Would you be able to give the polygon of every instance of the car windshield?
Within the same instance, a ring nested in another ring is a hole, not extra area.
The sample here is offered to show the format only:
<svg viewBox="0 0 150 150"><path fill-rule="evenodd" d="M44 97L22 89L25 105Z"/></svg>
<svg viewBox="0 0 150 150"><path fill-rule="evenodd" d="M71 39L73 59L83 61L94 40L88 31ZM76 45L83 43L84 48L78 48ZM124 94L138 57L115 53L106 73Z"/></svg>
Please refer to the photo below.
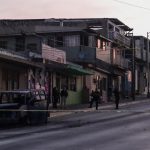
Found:
<svg viewBox="0 0 150 150"><path fill-rule="evenodd" d="M29 93L27 94L28 93L22 93L20 92L16 93L18 92L14 93L16 92L12 92L8 91L10 92L1 92L0 95L0 102L1 104L12 103L25 103L25 102L27 95L29 95Z"/></svg>

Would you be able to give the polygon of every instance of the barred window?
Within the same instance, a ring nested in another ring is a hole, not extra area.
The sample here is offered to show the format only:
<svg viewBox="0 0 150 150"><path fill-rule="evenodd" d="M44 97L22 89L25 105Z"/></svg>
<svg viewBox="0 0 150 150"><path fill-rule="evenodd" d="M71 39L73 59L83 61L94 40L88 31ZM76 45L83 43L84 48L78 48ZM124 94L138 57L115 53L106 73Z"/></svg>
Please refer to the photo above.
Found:
<svg viewBox="0 0 150 150"><path fill-rule="evenodd" d="M78 35L68 35L64 37L64 44L66 47L75 46L80 46L80 36Z"/></svg>
<svg viewBox="0 0 150 150"><path fill-rule="evenodd" d="M70 80L69 85L70 83L69 88L70 90L74 91L78 90L76 88L76 77L74 77L70 78Z"/></svg>
<svg viewBox="0 0 150 150"><path fill-rule="evenodd" d="M6 41L0 41L0 48L7 49L7 48L8 44L7 46L8 42Z"/></svg>
<svg viewBox="0 0 150 150"><path fill-rule="evenodd" d="M18 37L16 39L16 51L24 51L25 49L25 38L23 37L24 38Z"/></svg>
<svg viewBox="0 0 150 150"><path fill-rule="evenodd" d="M31 51L36 52L37 50L37 44L35 43L31 43L27 45L27 49Z"/></svg>

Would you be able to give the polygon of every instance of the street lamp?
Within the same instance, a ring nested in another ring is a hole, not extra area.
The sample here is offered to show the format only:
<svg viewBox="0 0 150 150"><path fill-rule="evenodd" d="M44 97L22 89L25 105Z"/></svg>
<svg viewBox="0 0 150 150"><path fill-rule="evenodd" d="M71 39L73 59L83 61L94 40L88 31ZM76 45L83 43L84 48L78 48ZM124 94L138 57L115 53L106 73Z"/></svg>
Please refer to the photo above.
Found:
<svg viewBox="0 0 150 150"><path fill-rule="evenodd" d="M147 97L149 98L150 97L149 86L149 34L150 32L147 32Z"/></svg>

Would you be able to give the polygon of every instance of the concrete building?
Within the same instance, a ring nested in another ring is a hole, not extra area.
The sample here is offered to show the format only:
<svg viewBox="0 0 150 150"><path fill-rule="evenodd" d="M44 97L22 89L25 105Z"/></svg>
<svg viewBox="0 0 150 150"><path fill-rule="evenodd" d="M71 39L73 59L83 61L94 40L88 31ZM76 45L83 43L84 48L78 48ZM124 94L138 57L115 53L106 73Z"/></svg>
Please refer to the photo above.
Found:
<svg viewBox="0 0 150 150"><path fill-rule="evenodd" d="M84 75L91 75L92 73L82 68L82 66L77 66L73 64L66 62L66 54L64 51L48 46L45 41L46 37L49 36L49 31L43 31L42 28L36 27L32 25L18 24L14 21L3 21L3 19L0 23L0 49L1 47L0 56L1 63L0 68L0 90L7 90L24 88L35 89L41 88L46 90L49 95L51 102L52 100L52 88L56 86L60 90L63 86L67 86L69 91L68 104L77 104L82 102L83 78ZM44 34L42 38L41 33Z"/></svg>

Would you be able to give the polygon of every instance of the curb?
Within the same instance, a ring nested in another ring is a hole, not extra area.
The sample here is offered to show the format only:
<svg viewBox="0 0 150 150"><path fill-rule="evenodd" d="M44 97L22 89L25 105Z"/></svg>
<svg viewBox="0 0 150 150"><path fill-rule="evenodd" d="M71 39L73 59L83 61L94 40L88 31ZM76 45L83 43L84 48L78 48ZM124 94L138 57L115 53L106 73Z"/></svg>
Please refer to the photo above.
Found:
<svg viewBox="0 0 150 150"><path fill-rule="evenodd" d="M92 108L85 108L77 109L63 110L55 110L49 111L50 113L49 119L52 118L59 117L72 114L82 112L89 112L98 111L94 109L96 108L94 107ZM142 103L150 101L150 99L146 99L144 100L138 100L127 102L123 102L119 104L119 106L123 106L135 104ZM115 103L113 104L109 104L104 106L102 105L101 107L101 104L98 108L99 111L103 111L103 109L111 108L115 107Z"/></svg>

